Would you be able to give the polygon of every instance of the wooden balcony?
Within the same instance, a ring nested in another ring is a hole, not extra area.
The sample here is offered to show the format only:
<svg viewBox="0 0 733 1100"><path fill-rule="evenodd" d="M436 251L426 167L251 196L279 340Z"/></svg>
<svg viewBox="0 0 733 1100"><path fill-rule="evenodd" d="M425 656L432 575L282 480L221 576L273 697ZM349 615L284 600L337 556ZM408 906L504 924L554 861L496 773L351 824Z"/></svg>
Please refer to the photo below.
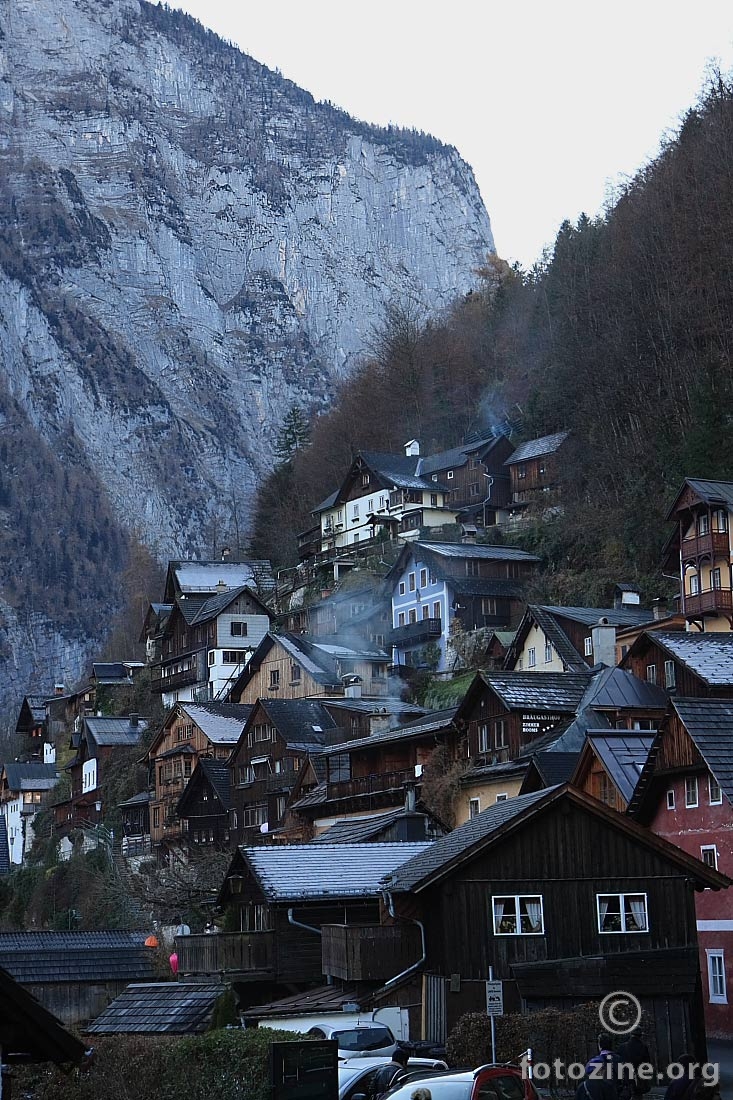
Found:
<svg viewBox="0 0 733 1100"><path fill-rule="evenodd" d="M266 789L267 793L291 790L295 784L299 771L295 769L289 769L274 773L268 776L266 782Z"/></svg>
<svg viewBox="0 0 733 1100"><path fill-rule="evenodd" d="M694 595L684 594L682 601L682 610L684 615L689 618L696 618L702 615L711 614L731 615L733 611L733 593L731 589L721 588L713 588Z"/></svg>
<svg viewBox="0 0 733 1100"><path fill-rule="evenodd" d="M425 643L440 636L442 631L442 620L438 618L420 619L413 623L409 623L395 628L391 631L390 638L391 643L396 646L401 646Z"/></svg>
<svg viewBox="0 0 733 1100"><path fill-rule="evenodd" d="M197 668L193 667L171 675L163 676L161 668L153 668L151 674L151 689L160 692L166 692L198 683L198 673Z"/></svg>
<svg viewBox="0 0 733 1100"><path fill-rule="evenodd" d="M706 534L684 539L681 545L681 554L683 562L707 557L712 558L720 555L729 561L729 537L728 532L719 532L713 531Z"/></svg>
<svg viewBox="0 0 733 1100"><path fill-rule="evenodd" d="M265 976L274 975L274 932L196 934L175 937L175 944L180 975L203 975L207 974Z"/></svg>
<svg viewBox="0 0 733 1100"><path fill-rule="evenodd" d="M401 924L389 926L364 926L322 925L322 961L323 973L345 981L383 981L395 976L419 960L421 956L421 939L419 929L414 924Z"/></svg>
<svg viewBox="0 0 733 1100"><path fill-rule="evenodd" d="M401 789L407 782L415 783L415 771L413 767L404 770L371 775L328 783L327 796L329 800L365 796Z"/></svg>

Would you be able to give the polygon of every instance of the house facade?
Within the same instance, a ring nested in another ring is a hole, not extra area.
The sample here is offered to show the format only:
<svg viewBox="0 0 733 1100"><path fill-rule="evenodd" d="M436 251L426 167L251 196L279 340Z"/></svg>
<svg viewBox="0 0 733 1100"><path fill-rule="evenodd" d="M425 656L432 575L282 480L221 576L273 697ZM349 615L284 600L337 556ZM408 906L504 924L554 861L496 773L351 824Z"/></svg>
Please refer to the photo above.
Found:
<svg viewBox="0 0 733 1100"><path fill-rule="evenodd" d="M518 626L523 610L523 585L535 572L540 559L514 547L453 543L433 543L418 541L404 548L388 577L392 587L392 634L393 664L398 667L427 667L437 671L446 671L461 662L452 650L451 639L458 633L487 629L489 633Z"/></svg>
<svg viewBox="0 0 733 1100"><path fill-rule="evenodd" d="M60 777L55 764L10 762L3 765L0 771L0 811L5 823L10 863L14 865L22 865L32 846L34 838L33 821Z"/></svg>
<svg viewBox="0 0 733 1100"><path fill-rule="evenodd" d="M522 443L506 460L505 465L509 472L510 482L510 513L518 519L526 508L532 507L544 510L557 505L556 496L560 480L560 462L559 453L570 432L564 431Z"/></svg>
<svg viewBox="0 0 733 1100"><path fill-rule="evenodd" d="M503 667L520 671L543 671L553 672L580 671L600 663L611 666L616 664L616 636L619 629L648 622L653 614L636 606L605 608L567 607L544 605L528 605L506 657Z"/></svg>
<svg viewBox="0 0 733 1100"><path fill-rule="evenodd" d="M662 688L672 696L689 697L733 697L733 632L701 634L694 631L670 631L656 630L643 632L631 646L621 663L621 667L633 673L637 678Z"/></svg>
<svg viewBox="0 0 733 1100"><path fill-rule="evenodd" d="M733 627L733 587L731 527L733 520L733 483L687 478L670 509L667 518L677 526L666 546L666 566L680 573L680 610L688 624L688 629L703 632L730 631Z"/></svg>

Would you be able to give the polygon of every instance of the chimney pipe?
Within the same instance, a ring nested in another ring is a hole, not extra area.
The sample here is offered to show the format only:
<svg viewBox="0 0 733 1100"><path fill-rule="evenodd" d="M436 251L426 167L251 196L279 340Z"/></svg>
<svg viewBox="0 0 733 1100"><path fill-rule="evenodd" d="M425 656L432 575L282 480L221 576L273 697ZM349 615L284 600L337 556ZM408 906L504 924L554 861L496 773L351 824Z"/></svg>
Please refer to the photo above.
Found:
<svg viewBox="0 0 733 1100"><path fill-rule="evenodd" d="M129 718L129 724L131 728L138 728L139 724L139 713L130 713Z"/></svg>
<svg viewBox="0 0 733 1100"><path fill-rule="evenodd" d="M415 811L416 807L416 791L415 784L411 782L407 782L405 785L405 811L411 813Z"/></svg>
<svg viewBox="0 0 733 1100"><path fill-rule="evenodd" d="M594 664L600 664L613 668L616 664L615 644L616 640L615 627L609 624L606 618L602 617L592 629L591 633Z"/></svg>

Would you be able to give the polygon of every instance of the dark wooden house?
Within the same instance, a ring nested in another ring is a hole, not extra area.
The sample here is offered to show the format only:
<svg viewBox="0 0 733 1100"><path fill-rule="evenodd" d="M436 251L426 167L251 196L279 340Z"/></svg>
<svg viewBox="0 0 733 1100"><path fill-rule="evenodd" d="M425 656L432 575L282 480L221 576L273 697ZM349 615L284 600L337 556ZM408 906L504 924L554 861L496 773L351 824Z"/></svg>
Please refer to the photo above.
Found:
<svg viewBox="0 0 733 1100"><path fill-rule="evenodd" d="M2 1077L0 1093L9 1095L10 1073L14 1064L21 1064L49 1062L72 1067L82 1065L90 1054L84 1043L74 1035L64 1029L54 1015L44 1008L22 984L17 981L4 969L0 969L0 1062Z"/></svg>
<svg viewBox="0 0 733 1100"><path fill-rule="evenodd" d="M176 937L180 976L189 977L219 974L235 987L242 1005L253 1005L265 994L268 1000L278 992L320 983L330 964L324 926L372 928L374 937L381 937L379 915L380 883L383 877L428 846L424 843L320 844L241 847L235 853L218 900L224 910L223 931L210 935L192 935ZM388 978L404 969L402 963L413 942L399 943L393 932L388 933L393 949L380 960L365 961L365 971L373 982Z"/></svg>
<svg viewBox="0 0 733 1100"><path fill-rule="evenodd" d="M517 797L488 809L398 868L383 884L396 917L421 924L425 939L425 998L428 1038L439 1039L465 1011L481 1011L485 1003L485 980L491 966L495 978L503 982L505 1011L529 1011L549 1006L570 1007L621 989L634 993L654 1021L657 1056L663 1066L685 1048L704 1058L705 1040L697 946L694 891L726 889L731 880L600 803L566 786Z"/></svg>
<svg viewBox="0 0 733 1100"><path fill-rule="evenodd" d="M520 445L505 461L510 476L510 511L519 512L531 505L545 509L555 502L554 496L559 486L561 471L559 453L570 432L564 431L555 434L528 441Z"/></svg>
<svg viewBox="0 0 733 1100"><path fill-rule="evenodd" d="M514 447L507 435L488 433L472 437L461 446L423 458L419 468L422 476L447 486L450 491L448 502L456 510L459 522L485 527L500 522L510 501L510 482L506 461L512 454Z"/></svg>
<svg viewBox="0 0 733 1100"><path fill-rule="evenodd" d="M176 813L181 824L183 842L190 852L200 852L207 847L222 849L230 846L230 816L231 804L230 771L227 762L202 756L198 761L191 777L178 802Z"/></svg>
<svg viewBox="0 0 733 1100"><path fill-rule="evenodd" d="M633 644L622 661L621 667L630 671L638 678L664 688L670 696L733 698L733 632L700 634L694 631L649 631L642 634Z"/></svg>

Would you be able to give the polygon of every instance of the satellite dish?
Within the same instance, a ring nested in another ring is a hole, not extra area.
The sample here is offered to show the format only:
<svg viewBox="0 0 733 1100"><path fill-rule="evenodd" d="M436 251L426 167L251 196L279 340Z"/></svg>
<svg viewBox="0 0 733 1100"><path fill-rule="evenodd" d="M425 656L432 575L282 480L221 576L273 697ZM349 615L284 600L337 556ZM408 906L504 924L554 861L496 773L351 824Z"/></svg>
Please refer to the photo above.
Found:
<svg viewBox="0 0 733 1100"><path fill-rule="evenodd" d="M269 826L268 822L263 822L260 827L260 831L262 834L266 834L269 830Z"/></svg>

